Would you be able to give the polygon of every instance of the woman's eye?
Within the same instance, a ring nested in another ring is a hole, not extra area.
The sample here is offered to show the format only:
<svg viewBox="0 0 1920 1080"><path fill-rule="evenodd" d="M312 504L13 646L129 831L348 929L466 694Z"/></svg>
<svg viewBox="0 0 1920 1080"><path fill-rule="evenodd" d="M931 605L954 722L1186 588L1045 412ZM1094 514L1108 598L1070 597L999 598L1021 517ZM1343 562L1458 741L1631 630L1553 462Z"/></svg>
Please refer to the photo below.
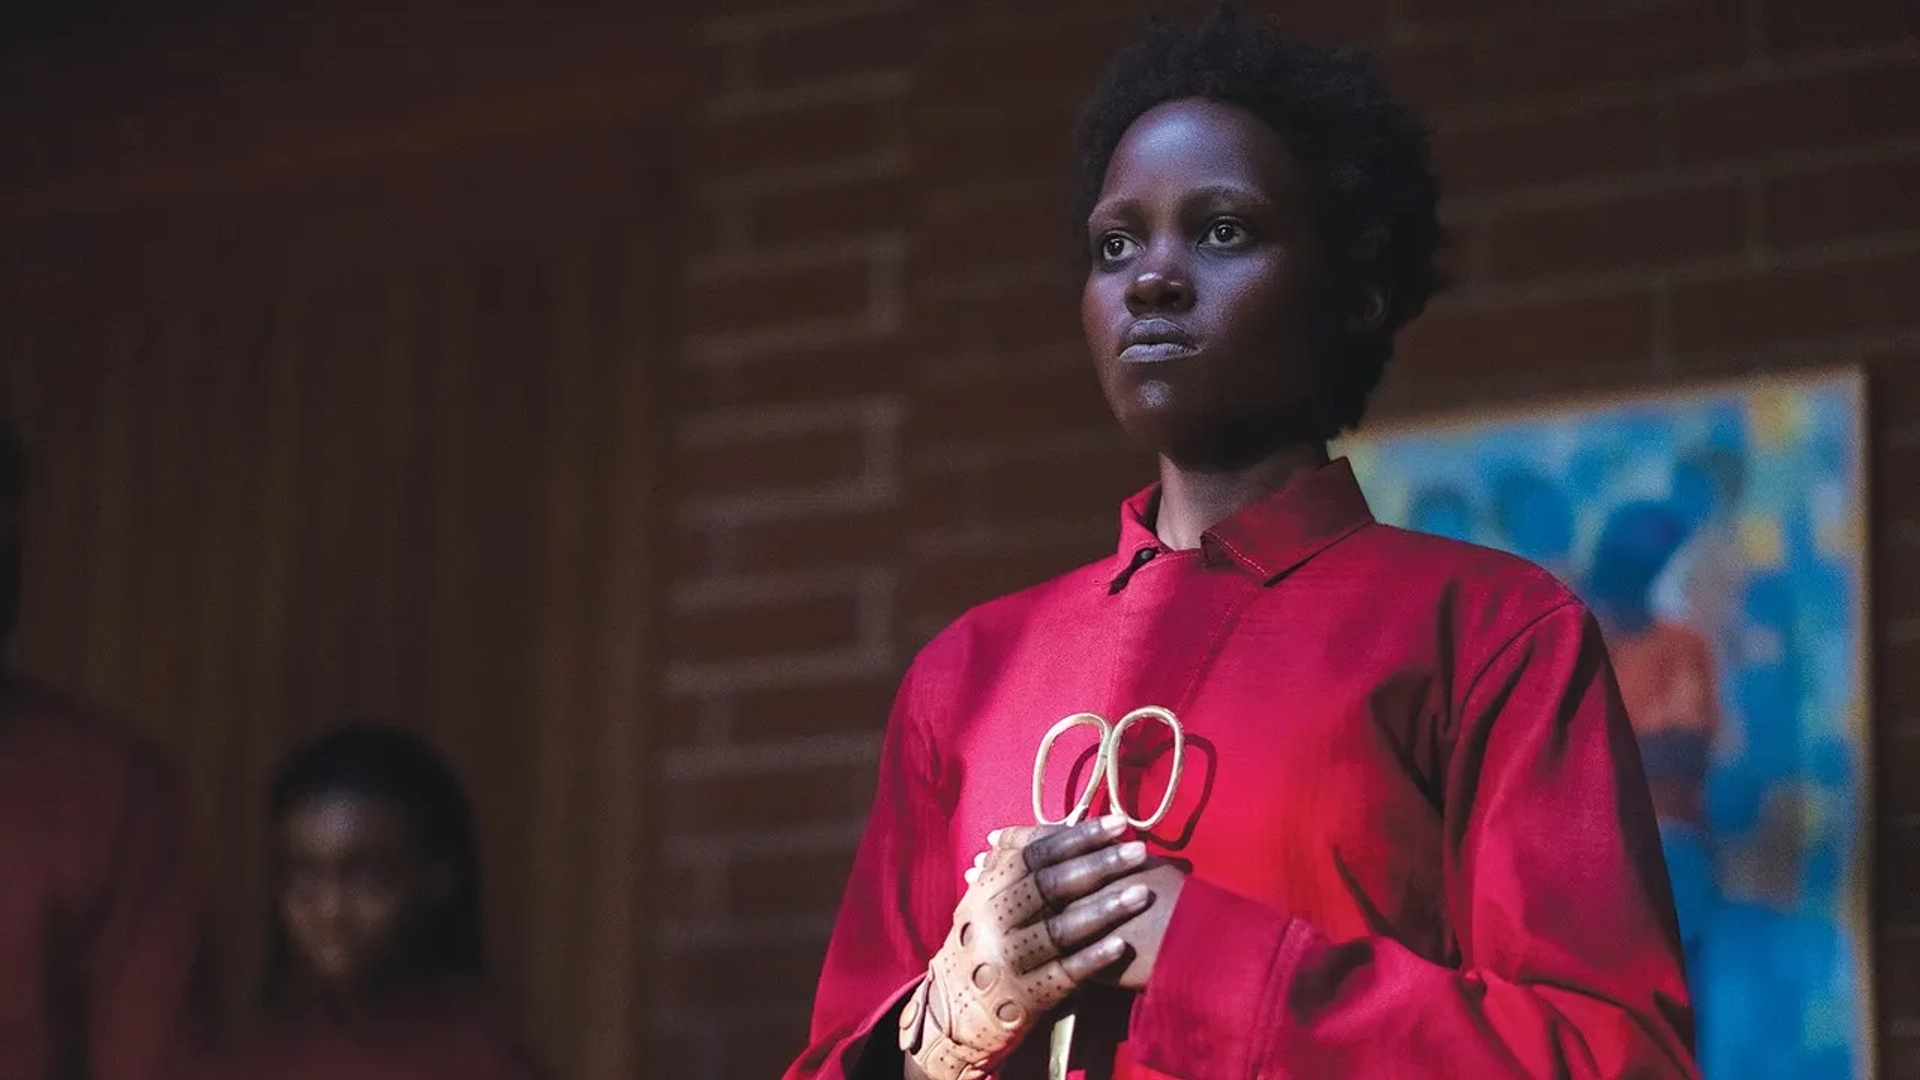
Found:
<svg viewBox="0 0 1920 1080"><path fill-rule="evenodd" d="M1122 234L1114 233L1108 233L1100 239L1098 246L1101 259L1110 262L1124 258L1132 250L1133 241Z"/></svg>
<svg viewBox="0 0 1920 1080"><path fill-rule="evenodd" d="M1246 229L1236 221L1222 220L1213 223L1208 227L1204 241L1209 245L1223 247L1234 246L1244 242L1247 237Z"/></svg>

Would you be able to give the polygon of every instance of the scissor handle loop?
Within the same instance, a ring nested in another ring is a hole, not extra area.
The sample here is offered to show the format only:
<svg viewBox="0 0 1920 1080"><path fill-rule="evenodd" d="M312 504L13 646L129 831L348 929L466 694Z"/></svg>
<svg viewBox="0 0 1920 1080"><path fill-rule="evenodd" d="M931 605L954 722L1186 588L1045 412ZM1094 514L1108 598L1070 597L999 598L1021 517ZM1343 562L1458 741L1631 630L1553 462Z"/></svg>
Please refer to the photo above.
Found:
<svg viewBox="0 0 1920 1080"><path fill-rule="evenodd" d="M1085 712L1068 716L1054 724L1041 741L1035 759L1032 794L1035 818L1042 825L1075 825L1084 819L1104 778L1111 805L1136 829L1147 830L1157 825L1170 811L1184 767L1185 740L1183 727L1171 711L1157 706L1143 706L1127 714L1116 724L1111 724L1098 714ZM1136 818L1128 812L1120 790L1120 771L1117 757L1124 732L1132 725L1149 718L1165 724L1173 735L1173 763L1162 800L1153 814L1145 818ZM1048 819L1044 809L1044 787L1046 768L1054 744L1061 735L1076 726L1096 726L1101 734L1091 773L1078 801L1067 815L1058 819Z"/></svg>
<svg viewBox="0 0 1920 1080"><path fill-rule="evenodd" d="M1036 820L1043 825L1074 825L1085 819L1104 774L1109 774L1109 747L1113 728L1104 718L1094 713L1084 712L1068 716L1057 722L1044 736L1036 754L1033 776L1032 799ZM1094 761L1093 770L1077 803L1065 817L1056 820L1047 818L1044 809L1044 786L1046 766L1053 746L1059 736L1072 728L1086 725L1096 726L1100 731L1099 747Z"/></svg>
<svg viewBox="0 0 1920 1080"><path fill-rule="evenodd" d="M1133 827L1140 830L1150 830L1164 818L1171 808L1180 778L1183 774L1185 740L1183 727L1171 711L1157 706L1142 706L1125 715L1111 730L1106 737L1112 739L1106 755L1109 765L1106 777L1111 805L1119 810ZM1120 793L1118 756L1123 736L1128 727L1144 719L1157 719L1167 726L1173 737L1173 761L1162 800L1153 814L1143 819L1137 819L1128 813Z"/></svg>

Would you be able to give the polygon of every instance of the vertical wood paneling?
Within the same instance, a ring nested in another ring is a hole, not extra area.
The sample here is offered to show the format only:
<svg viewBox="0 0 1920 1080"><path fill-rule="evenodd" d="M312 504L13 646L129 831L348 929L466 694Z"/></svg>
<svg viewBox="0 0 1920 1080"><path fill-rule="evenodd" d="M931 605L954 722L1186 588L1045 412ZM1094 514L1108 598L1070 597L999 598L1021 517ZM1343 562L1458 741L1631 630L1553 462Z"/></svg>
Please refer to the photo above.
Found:
<svg viewBox="0 0 1920 1080"><path fill-rule="evenodd" d="M591 510L605 537L600 614L595 636L600 669L600 717L593 780L600 795L589 824L598 856L586 867L592 901L588 955L622 958L629 962L601 964L589 972L582 1074L599 1077L637 1077L645 1065L637 1022L650 955L643 926L649 915L645 868L658 864L641 823L650 804L648 723L655 701L662 582L659 514L670 503L656 441L666 413L659 391L666 380L643 360L657 352L666 324L659 300L669 292L660 276L662 246L657 237L640 237L621 245L614 254L614 302L603 360L611 417L606 443L617 467L607 470Z"/></svg>
<svg viewBox="0 0 1920 1080"><path fill-rule="evenodd" d="M545 1051L581 1080L628 1080L641 1070L637 1022L646 936L636 931L645 880L641 824L654 670L657 402L632 329L658 326L656 283L627 275L650 259L608 256L609 243L583 240L549 255L385 275L357 287L259 297L252 303L107 307L104 335L49 312L45 324L7 330L0 383L34 450L37 483L28 509L29 614L20 636L22 666L64 678L161 736L176 753L192 787L230 1020L245 1021L261 975L269 896L264 790L281 754L320 729L363 716L405 723L434 737L469 783L486 848L489 919L502 990Z"/></svg>
<svg viewBox="0 0 1920 1080"><path fill-rule="evenodd" d="M549 951L533 956L525 986L529 1004L549 1026L581 1013L583 988L564 961L589 946L584 930L587 890L566 875L591 849L585 825L593 812L580 779L596 756L587 719L594 704L590 654L595 526L576 509L596 502L596 467L605 444L599 378L603 365L585 315L592 283L579 258L570 254L556 266L558 305L552 331L551 389L541 421L544 466L549 479L545 500L536 507L544 522L540 566L549 598L540 632L537 706L542 733L551 742L538 756L539 768L535 783L535 829L546 841L531 865L530 916L548 930Z"/></svg>
<svg viewBox="0 0 1920 1080"><path fill-rule="evenodd" d="M672 34L639 8L510 6L478 21L465 8L349 2L326 5L326 26L379 26L391 65L308 66L312 28L290 8L208 15L204 35L182 21L96 49L83 40L23 72L16 105L0 115L0 143L55 148L0 184L0 407L26 434L36 466L28 517L28 593L13 655L22 669L72 685L162 737L186 771L210 888L209 914L229 1020L247 1021L261 980L269 903L265 788L282 754L321 729L362 717L408 724L440 743L472 792L485 858L490 945L502 995L567 1078L621 1080L647 1075L641 995L648 979L649 742L658 685L660 476L667 259L675 250L664 146L684 109ZM127 116L167 117L132 143L94 140L65 153L59 132L124 128Z"/></svg>
<svg viewBox="0 0 1920 1080"><path fill-rule="evenodd" d="M142 369L138 361L139 338L132 326L112 326L99 361L100 414L92 429L95 464L90 476L68 478L68 482L83 483L92 500L86 539L95 558L78 576L72 595L82 599L86 614L84 651L78 659L88 684L116 700L130 699L120 663L121 643L132 631L124 604L127 591L126 559L130 528L130 504L134 498L138 482L130 482L134 463L133 443L138 417L133 405L138 393L137 379Z"/></svg>

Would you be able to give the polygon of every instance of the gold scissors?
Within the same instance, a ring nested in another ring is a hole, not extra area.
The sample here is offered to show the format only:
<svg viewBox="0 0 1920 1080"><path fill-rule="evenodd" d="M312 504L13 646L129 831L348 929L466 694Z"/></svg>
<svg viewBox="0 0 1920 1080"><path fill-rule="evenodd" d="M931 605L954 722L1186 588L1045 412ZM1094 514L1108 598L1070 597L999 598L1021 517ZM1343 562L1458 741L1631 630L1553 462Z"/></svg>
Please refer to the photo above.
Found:
<svg viewBox="0 0 1920 1080"><path fill-rule="evenodd" d="M1041 825L1076 825L1086 818L1104 779L1110 807L1119 812L1135 829L1148 830L1158 824L1170 810L1184 766L1184 730L1171 710L1147 705L1130 712L1113 725L1096 713L1076 713L1057 722L1042 739L1035 757L1032 794L1035 817ZM1123 803L1120 784L1119 751L1123 735L1133 724L1149 719L1161 721L1173 735L1173 761L1165 791L1157 809L1148 817L1136 818ZM1054 744L1063 733L1081 725L1097 727L1101 735L1092 768L1079 799L1063 818L1048 819L1044 805L1044 786L1046 767ZM1077 1015L1070 1005L1056 1022L1051 1031L1048 1080L1066 1080Z"/></svg>

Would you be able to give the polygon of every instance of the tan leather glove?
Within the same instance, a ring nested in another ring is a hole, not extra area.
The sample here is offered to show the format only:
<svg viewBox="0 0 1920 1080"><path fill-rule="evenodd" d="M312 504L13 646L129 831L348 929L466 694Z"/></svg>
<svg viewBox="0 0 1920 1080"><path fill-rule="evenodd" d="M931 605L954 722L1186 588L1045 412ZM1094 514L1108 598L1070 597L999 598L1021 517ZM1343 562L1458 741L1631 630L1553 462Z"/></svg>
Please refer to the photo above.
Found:
<svg viewBox="0 0 1920 1080"><path fill-rule="evenodd" d="M1035 877L1018 850L995 849L957 907L953 927L900 1016L898 1045L933 1080L982 1080L1010 1054L1039 1019L1066 1000L1076 984L1064 968L1046 917L1048 907Z"/></svg>

